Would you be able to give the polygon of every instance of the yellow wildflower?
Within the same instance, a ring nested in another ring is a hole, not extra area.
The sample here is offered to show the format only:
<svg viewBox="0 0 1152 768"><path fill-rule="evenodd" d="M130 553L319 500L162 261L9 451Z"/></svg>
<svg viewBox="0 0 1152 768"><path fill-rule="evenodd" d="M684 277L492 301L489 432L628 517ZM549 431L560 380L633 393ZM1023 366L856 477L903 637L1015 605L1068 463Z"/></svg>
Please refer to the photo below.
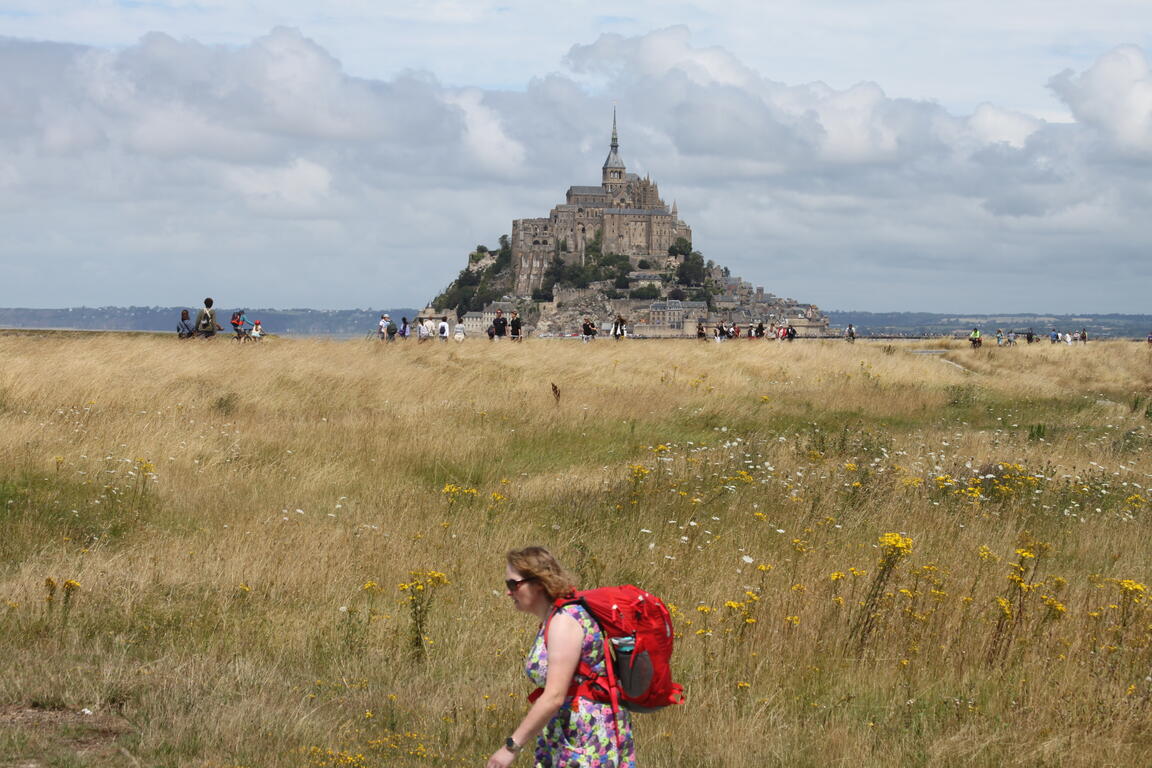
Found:
<svg viewBox="0 0 1152 768"><path fill-rule="evenodd" d="M902 557L910 553L912 549L913 540L896 532L891 532L880 535L879 542L886 557Z"/></svg>

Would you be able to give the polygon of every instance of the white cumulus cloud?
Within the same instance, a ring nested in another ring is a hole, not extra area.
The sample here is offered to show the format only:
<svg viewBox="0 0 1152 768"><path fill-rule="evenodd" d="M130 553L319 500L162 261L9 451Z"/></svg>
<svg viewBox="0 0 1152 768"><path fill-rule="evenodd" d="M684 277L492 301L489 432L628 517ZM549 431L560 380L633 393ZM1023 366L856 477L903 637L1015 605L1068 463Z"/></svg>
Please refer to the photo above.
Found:
<svg viewBox="0 0 1152 768"><path fill-rule="evenodd" d="M1099 131L1118 149L1144 154L1152 153L1152 74L1147 56L1143 50L1134 46L1123 46L1104 55L1085 71L1078 74L1067 70L1051 80L1051 87L1066 103L1078 121Z"/></svg>

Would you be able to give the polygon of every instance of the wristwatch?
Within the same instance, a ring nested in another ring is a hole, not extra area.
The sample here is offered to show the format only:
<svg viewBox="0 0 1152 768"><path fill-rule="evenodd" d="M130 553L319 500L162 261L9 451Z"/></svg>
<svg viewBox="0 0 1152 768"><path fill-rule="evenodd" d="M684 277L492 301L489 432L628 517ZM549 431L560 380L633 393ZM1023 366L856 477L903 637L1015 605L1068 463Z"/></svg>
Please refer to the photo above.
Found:
<svg viewBox="0 0 1152 768"><path fill-rule="evenodd" d="M523 749L523 745L517 743L512 736L506 737L504 747L514 754L519 753Z"/></svg>

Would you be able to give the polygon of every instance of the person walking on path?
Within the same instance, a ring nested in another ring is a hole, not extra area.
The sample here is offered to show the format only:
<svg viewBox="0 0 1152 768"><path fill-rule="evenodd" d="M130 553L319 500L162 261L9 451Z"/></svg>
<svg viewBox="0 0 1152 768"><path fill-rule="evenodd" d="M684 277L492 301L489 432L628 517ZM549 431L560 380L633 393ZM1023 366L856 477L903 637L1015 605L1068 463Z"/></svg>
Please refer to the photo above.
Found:
<svg viewBox="0 0 1152 768"><path fill-rule="evenodd" d="M210 297L204 299L204 306L198 313L196 323L196 329L198 334L204 338L213 338L217 331L222 331L223 327L217 322L215 311L213 308L214 301Z"/></svg>
<svg viewBox="0 0 1152 768"><path fill-rule="evenodd" d="M492 324L494 332L494 338L497 340L503 340L507 334L508 322L507 318L503 316L503 310L497 308Z"/></svg>
<svg viewBox="0 0 1152 768"><path fill-rule="evenodd" d="M441 317L437 328L437 335L441 342L447 342L450 334L450 328L446 316Z"/></svg>
<svg viewBox="0 0 1152 768"><path fill-rule="evenodd" d="M509 552L506 557L505 588L516 609L536 617L541 624L525 662L525 671L532 682L544 689L500 748L489 758L485 768L507 768L521 751L535 738L534 757L537 768L636 768L635 751L628 710L620 708L616 717L610 704L572 695L579 665L584 662L596 675L606 675L605 639L598 624L582 605L571 604L553 612L555 600L576 594L577 582L545 547L529 547Z"/></svg>
<svg viewBox="0 0 1152 768"><path fill-rule="evenodd" d="M611 335L617 342L626 336L626 323L622 315L618 314L613 322L611 329Z"/></svg>
<svg viewBox="0 0 1152 768"><path fill-rule="evenodd" d="M517 310L512 310L509 324L510 340L514 342L522 341L522 321Z"/></svg>
<svg viewBox="0 0 1152 768"><path fill-rule="evenodd" d="M402 317L401 324L399 330L399 336L402 340L406 340L410 336L411 328L408 320L406 317Z"/></svg>

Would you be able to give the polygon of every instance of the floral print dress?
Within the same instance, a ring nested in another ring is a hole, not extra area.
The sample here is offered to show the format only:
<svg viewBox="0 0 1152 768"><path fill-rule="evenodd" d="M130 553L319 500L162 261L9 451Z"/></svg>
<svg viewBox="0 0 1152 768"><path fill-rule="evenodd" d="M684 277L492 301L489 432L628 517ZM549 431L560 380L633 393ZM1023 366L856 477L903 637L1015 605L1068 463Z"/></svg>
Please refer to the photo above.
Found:
<svg viewBox="0 0 1152 768"><path fill-rule="evenodd" d="M535 754L537 768L636 768L635 755L628 710L620 708L618 723L622 730L621 749L616 742L618 724L610 704L579 698L568 698L538 737ZM599 675L605 675L604 638L599 626L582 605L568 605L560 610L578 622L583 630L581 659ZM541 687L545 685L547 674L547 651L542 626L526 659L525 670L532 682Z"/></svg>

